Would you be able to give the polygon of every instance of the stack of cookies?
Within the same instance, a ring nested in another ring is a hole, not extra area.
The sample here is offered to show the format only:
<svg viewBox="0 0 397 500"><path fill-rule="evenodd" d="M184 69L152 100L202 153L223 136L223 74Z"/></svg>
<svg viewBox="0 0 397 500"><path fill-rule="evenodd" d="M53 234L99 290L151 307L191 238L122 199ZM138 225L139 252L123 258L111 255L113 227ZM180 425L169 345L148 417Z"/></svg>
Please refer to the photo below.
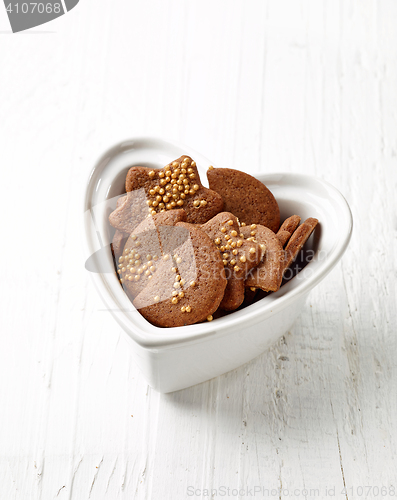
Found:
<svg viewBox="0 0 397 500"><path fill-rule="evenodd" d="M300 225L300 216L292 215L280 225L280 211L276 200L268 188L256 178L238 170L208 167L209 190L202 185L195 162L186 155L157 170L144 167L131 167L126 178L126 194L119 198L115 209L109 216L110 223L116 229L112 243L116 269L121 285L136 308L152 324L162 327L176 327L207 321L252 303L258 290L268 293L279 290L286 271L294 261L318 223L317 219L309 218Z"/></svg>

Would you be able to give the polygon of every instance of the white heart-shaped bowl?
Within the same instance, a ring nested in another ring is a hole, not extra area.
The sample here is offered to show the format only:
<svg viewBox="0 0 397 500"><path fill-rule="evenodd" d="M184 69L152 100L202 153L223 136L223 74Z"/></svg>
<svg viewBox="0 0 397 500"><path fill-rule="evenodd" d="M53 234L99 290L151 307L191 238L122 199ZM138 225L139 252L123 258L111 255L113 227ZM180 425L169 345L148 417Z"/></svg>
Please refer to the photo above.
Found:
<svg viewBox="0 0 397 500"><path fill-rule="evenodd" d="M271 190L278 202L282 220L293 214L301 215L302 221L309 217L316 217L320 223L304 248L312 252L313 258L299 274L282 286L278 292L270 294L252 305L210 322L174 328L159 328L149 323L134 307L121 287L114 271L110 243L114 232L108 223L108 216L115 208L117 199L124 191L125 176L130 167L136 165L160 168L184 154L189 155L196 161L202 182L207 186L206 171L211 162L191 148L154 138L137 138L122 142L107 151L97 162L91 172L85 189L84 206L84 225L86 256L90 262L89 268L100 272L90 272L95 285L107 308L131 340L131 346L136 362L149 384L159 392L171 392L205 381L235 368L260 354L282 335L289 330L299 314L309 293L335 266L348 246L352 230L352 216L348 204L340 192L328 183L312 176L296 174L253 174Z"/></svg>

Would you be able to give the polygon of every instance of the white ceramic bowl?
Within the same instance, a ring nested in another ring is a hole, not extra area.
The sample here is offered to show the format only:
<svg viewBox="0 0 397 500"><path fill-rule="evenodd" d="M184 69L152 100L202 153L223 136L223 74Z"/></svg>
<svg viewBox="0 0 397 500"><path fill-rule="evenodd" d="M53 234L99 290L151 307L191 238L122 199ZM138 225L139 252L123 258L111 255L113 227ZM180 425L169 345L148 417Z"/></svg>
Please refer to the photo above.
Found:
<svg viewBox="0 0 397 500"><path fill-rule="evenodd" d="M84 227L87 257L91 256L90 263L106 272L90 272L98 291L108 309L131 340L131 348L137 364L150 385L159 392L171 392L205 381L235 368L260 354L291 327L299 314L309 293L331 270L339 260L348 246L352 229L352 217L348 204L340 192L326 182L310 176L293 174L259 174L255 176L272 191L279 204L282 219L297 213L303 220L309 217L316 217L321 222L305 246L313 250L314 257L299 274L284 285L278 291L243 309L211 322L175 328L159 328L147 322L133 306L122 289L115 275L109 246L113 233L108 223L108 215L115 207L118 195L122 194L126 173L130 166L137 165L160 168L183 154L189 155L196 161L202 182L206 185L206 171L211 162L200 154L187 147L152 138L138 138L125 141L108 150L99 160L92 170L86 187L84 203Z"/></svg>

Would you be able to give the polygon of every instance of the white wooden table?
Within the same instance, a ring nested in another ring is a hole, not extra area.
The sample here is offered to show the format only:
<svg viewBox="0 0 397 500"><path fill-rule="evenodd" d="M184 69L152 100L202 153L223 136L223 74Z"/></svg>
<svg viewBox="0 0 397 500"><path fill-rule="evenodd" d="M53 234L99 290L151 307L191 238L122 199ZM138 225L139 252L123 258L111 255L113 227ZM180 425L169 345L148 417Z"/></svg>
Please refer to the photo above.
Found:
<svg viewBox="0 0 397 500"><path fill-rule="evenodd" d="M2 234L0 372L0 500L97 499L158 499L225 498L329 498L393 498L397 493L396 309L397 229L397 2L392 0L364 1L173 1L82 0L71 13L29 32L11 35L4 9L0 6L1 180ZM112 143L137 135L154 135L175 139L196 148L218 164L247 171L306 172L328 180L343 192L351 206L355 224L353 239L341 265L315 290L293 329L270 350L239 369L181 392L161 396L149 388L132 362L126 338L102 304L84 268L79 230L82 187L93 161Z"/></svg>

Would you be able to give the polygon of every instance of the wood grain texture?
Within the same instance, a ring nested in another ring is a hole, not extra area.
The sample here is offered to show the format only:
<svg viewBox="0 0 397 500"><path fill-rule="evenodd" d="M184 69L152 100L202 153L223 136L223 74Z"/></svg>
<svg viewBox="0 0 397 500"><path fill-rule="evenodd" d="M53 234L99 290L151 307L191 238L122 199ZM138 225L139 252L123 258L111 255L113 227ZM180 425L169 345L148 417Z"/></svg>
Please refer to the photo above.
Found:
<svg viewBox="0 0 397 500"><path fill-rule="evenodd" d="M0 12L2 234L0 368L0 498L9 500L86 499L186 499L189 485L196 489L261 487L278 490L272 498L285 498L298 489L302 498L325 498L325 489L335 488L335 498L356 498L358 486L396 487L397 405L396 395L397 143L397 4L391 0L332 2L328 0L236 1L190 1L172 0L141 2L82 0L71 13L33 31L48 33L10 35L5 12ZM267 352L238 369L203 384L173 394L159 395L148 387L130 358L128 341L103 306L83 267L80 229L82 188L93 161L112 143L134 135L157 135L179 140L202 152L217 164L250 172L306 172L330 181L344 193L353 211L355 228L351 244L341 264L313 292L295 327Z"/></svg>

